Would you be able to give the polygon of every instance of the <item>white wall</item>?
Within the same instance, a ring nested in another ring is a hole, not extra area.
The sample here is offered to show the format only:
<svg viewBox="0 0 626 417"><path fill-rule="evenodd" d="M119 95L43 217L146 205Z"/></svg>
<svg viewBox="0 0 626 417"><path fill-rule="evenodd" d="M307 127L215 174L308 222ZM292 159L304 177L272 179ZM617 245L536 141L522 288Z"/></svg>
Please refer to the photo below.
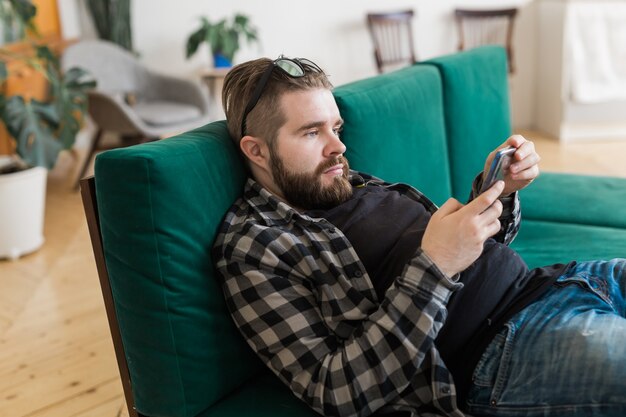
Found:
<svg viewBox="0 0 626 417"><path fill-rule="evenodd" d="M193 77L201 67L211 64L208 52L204 46L190 61L184 60L186 38L198 25L199 17L204 15L214 20L239 12L249 15L259 30L261 44L243 47L235 58L236 63L260 56L276 57L281 54L312 59L330 74L332 82L337 85L376 74L371 44L365 21L366 12L388 11L412 8L416 11L415 26L416 47L419 60L455 52L457 37L452 10L456 7L488 7L499 8L513 6L520 8L514 35L517 73L511 78L512 114L515 127L529 127L533 125L533 114L535 63L535 8L531 0L511 0L505 4L497 0L441 0L437 1L415 0L319 0L315 1L293 0L233 0L225 1L177 0L132 0L133 44L147 66L164 73ZM93 37L93 28L85 17L83 0L59 0L65 37Z"/></svg>

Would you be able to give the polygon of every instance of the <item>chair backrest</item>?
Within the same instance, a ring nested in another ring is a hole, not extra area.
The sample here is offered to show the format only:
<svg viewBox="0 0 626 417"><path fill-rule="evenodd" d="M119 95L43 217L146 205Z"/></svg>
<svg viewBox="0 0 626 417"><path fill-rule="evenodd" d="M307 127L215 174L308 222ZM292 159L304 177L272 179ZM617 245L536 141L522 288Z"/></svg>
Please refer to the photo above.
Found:
<svg viewBox="0 0 626 417"><path fill-rule="evenodd" d="M367 13L367 20L368 28L372 38L374 46L374 54L379 74L382 73L388 66L411 65L417 61L414 47L412 21L414 16L414 10L407 10L398 12L384 13Z"/></svg>
<svg viewBox="0 0 626 417"><path fill-rule="evenodd" d="M514 21L517 14L517 8L498 9L490 9L474 10L457 8L455 11L455 17L457 24L459 40L458 47L458 51L465 50L484 45L501 45L505 47L507 54L508 69L510 74L514 72L513 48L512 43Z"/></svg>
<svg viewBox="0 0 626 417"><path fill-rule="evenodd" d="M63 69L79 66L89 71L97 81L97 90L109 93L128 92L140 91L146 70L138 61L132 53L111 42L100 40L84 40L70 46L64 51L62 58L62 65Z"/></svg>

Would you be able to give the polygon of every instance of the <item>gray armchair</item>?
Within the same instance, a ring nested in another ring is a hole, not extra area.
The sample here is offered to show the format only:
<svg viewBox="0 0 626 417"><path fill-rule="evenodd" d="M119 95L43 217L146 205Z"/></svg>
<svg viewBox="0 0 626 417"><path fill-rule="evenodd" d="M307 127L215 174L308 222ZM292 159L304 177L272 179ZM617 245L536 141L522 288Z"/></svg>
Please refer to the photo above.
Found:
<svg viewBox="0 0 626 417"><path fill-rule="evenodd" d="M157 74L144 67L133 54L113 43L100 40L85 40L69 46L63 53L62 64L63 69L79 66L89 71L98 82L96 89L90 92L88 98L89 114L98 128L80 172L78 179L83 177L96 151L102 148L101 143L103 135L106 131L117 133L122 141L121 146L154 140L201 126L211 121L210 117L208 96L202 89L200 85L188 80Z"/></svg>

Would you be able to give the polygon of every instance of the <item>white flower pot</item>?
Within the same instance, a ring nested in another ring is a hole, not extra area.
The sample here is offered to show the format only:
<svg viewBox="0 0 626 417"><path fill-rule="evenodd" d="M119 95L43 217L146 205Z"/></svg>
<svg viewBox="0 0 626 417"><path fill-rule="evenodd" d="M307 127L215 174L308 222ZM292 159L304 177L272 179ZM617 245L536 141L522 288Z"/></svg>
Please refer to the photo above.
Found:
<svg viewBox="0 0 626 417"><path fill-rule="evenodd" d="M47 170L41 167L35 167L23 171L0 175L0 258L16 259L21 256L37 250L44 242L43 232Z"/></svg>

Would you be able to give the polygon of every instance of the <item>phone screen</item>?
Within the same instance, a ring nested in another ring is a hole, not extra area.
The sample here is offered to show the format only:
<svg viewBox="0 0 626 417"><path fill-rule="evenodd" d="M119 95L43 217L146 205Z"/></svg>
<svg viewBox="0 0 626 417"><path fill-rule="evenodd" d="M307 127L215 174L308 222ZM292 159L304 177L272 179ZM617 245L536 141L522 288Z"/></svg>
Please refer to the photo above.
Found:
<svg viewBox="0 0 626 417"><path fill-rule="evenodd" d="M511 163L513 155L518 148L512 147L508 147L497 152L492 162L486 177L483 182L480 192L482 193L493 185L497 180L503 180L505 175L508 170Z"/></svg>

